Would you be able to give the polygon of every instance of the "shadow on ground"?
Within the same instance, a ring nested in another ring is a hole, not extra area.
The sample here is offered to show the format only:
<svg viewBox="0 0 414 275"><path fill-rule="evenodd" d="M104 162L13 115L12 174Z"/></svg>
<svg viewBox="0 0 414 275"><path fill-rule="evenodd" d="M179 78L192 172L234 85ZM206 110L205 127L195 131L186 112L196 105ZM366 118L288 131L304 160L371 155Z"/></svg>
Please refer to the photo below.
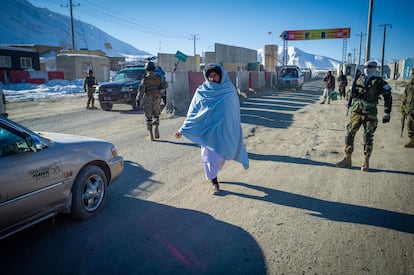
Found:
<svg viewBox="0 0 414 275"><path fill-rule="evenodd" d="M328 201L292 193L240 182L221 182L223 187L222 196L231 195L268 202L285 206L292 207L314 212L308 215L320 218L334 221L361 224L386 228L413 234L414 232L414 215L407 214L375 208L350 204L346 203ZM243 193L237 193L225 190L225 184L237 185L262 192L266 195L263 196L256 196Z"/></svg>
<svg viewBox="0 0 414 275"><path fill-rule="evenodd" d="M98 216L86 221L75 221L64 215L60 215L18 233L0 242L0 255L2 263L2 274L201 274L266 274L264 257L260 248L252 236L239 227L217 220L210 215L198 211L177 208L136 198L152 186L143 187L143 183L148 181L152 173L144 169L138 163L126 162L124 177L128 174L128 180L123 179L108 188L108 197L103 210ZM154 185L163 183L152 182Z"/></svg>
<svg viewBox="0 0 414 275"><path fill-rule="evenodd" d="M241 123L256 125L272 128L287 128L292 124L293 118L293 114L291 113L307 106L319 100L320 94L319 89L315 89L311 86L305 86L303 91L297 92L287 91L279 92L274 90L255 96L251 96L241 101Z"/></svg>

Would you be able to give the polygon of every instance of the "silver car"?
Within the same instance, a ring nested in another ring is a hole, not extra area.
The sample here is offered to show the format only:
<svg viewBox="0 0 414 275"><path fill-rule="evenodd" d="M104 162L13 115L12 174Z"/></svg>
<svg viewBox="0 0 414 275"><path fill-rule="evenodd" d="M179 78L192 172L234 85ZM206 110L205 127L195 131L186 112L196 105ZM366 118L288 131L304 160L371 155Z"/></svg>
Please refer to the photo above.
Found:
<svg viewBox="0 0 414 275"><path fill-rule="evenodd" d="M87 219L92 217L101 209L105 199L108 185L121 175L124 167L123 157L119 156L115 147L111 142L85 137L54 133L36 133L0 115L0 239L60 213L67 213L77 219Z"/></svg>

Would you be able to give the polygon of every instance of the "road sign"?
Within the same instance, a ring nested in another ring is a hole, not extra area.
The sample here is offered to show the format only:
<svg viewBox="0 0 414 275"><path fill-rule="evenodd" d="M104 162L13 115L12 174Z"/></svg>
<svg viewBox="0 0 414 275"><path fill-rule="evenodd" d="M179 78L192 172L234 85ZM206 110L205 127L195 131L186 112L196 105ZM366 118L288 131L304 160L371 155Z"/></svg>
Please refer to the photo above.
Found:
<svg viewBox="0 0 414 275"><path fill-rule="evenodd" d="M310 40L325 39L346 38L350 38L350 28L337 28L335 29L331 29L309 30L295 30L283 31L281 35L279 36L284 40Z"/></svg>
<svg viewBox="0 0 414 275"><path fill-rule="evenodd" d="M179 59L180 61L185 62L187 58L187 57L188 56L183 53L177 50L176 55L175 53L175 57Z"/></svg>

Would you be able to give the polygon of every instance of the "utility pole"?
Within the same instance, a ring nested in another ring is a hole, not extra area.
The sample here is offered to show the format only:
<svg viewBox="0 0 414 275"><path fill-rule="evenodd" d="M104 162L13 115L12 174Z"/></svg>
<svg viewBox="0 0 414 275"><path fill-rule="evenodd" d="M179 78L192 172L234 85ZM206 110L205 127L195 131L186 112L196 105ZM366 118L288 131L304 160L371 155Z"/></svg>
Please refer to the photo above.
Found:
<svg viewBox="0 0 414 275"><path fill-rule="evenodd" d="M74 3L73 5L72 0L70 0L70 5L69 3L70 11L71 27L71 32L72 46L72 50L75 50L75 46L74 33L74 28L73 15L73 11ZM67 3L66 5L61 5L61 7L68 7ZM76 6L80 6L80 4L78 3L76 3Z"/></svg>
<svg viewBox="0 0 414 275"><path fill-rule="evenodd" d="M196 40L200 39L198 36L198 34L192 34L192 39L194 43L194 57L196 54Z"/></svg>
<svg viewBox="0 0 414 275"><path fill-rule="evenodd" d="M381 24L383 25L379 25L379 27L383 26L384 28L383 38L382 49L382 54L381 65L380 76L382 79L383 75L384 59L385 46L386 34L386 30L387 26L391 26L389 27L392 28L392 24Z"/></svg>
<svg viewBox="0 0 414 275"><path fill-rule="evenodd" d="M373 4L373 0L369 0L368 20L367 29L367 37L366 44L365 59L366 63L370 58L370 53L371 35L371 26L372 18Z"/></svg>
<svg viewBox="0 0 414 275"><path fill-rule="evenodd" d="M356 53L355 55L356 48L352 48L354 49L350 49L353 51L352 55L352 59L350 59L349 58L348 63L355 63L355 59Z"/></svg>
<svg viewBox="0 0 414 275"><path fill-rule="evenodd" d="M360 36L359 49L358 65L359 66L361 61L361 57L362 41L362 37L366 35L367 34L362 34L362 33L361 31L359 35L357 33L357 37L358 36Z"/></svg>

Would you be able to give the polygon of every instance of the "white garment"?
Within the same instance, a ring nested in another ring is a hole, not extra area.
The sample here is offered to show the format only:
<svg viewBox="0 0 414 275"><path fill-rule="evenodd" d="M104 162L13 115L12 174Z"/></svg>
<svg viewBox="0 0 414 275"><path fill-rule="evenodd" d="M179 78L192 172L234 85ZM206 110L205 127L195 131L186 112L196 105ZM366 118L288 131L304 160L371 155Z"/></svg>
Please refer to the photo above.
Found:
<svg viewBox="0 0 414 275"><path fill-rule="evenodd" d="M219 171L223 166L225 162L225 158L215 152L210 150L202 145L201 150L201 159L204 165L205 175L208 180L211 180L217 177Z"/></svg>
<svg viewBox="0 0 414 275"><path fill-rule="evenodd" d="M327 98L328 100L328 104L330 104L330 100L331 94L333 91L332 89L324 88L323 94L322 98L323 97L322 103L323 102L324 104Z"/></svg>

